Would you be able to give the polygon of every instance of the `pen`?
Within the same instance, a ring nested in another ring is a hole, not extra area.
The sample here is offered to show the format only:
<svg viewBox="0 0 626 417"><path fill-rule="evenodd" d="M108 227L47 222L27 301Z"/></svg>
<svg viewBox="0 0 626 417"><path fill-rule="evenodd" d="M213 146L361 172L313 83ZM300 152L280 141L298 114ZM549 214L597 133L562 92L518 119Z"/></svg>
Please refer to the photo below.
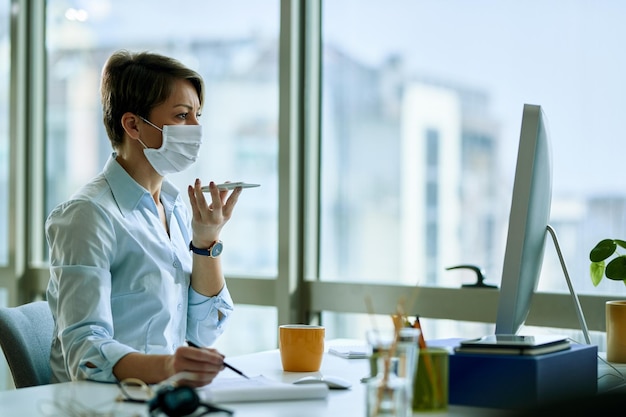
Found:
<svg viewBox="0 0 626 417"><path fill-rule="evenodd" d="M413 328L420 330L419 337L418 335L418 340L419 348L421 349L425 349L427 348L425 340L421 326L419 319L419 315L418 317L417 315L413 324Z"/></svg>
<svg viewBox="0 0 626 417"><path fill-rule="evenodd" d="M251 379L241 371L229 364L225 362L222 364L227 368L228 368L234 372L247 379ZM187 342L190 347L198 348L201 349L201 347L192 342L188 340Z"/></svg>
<svg viewBox="0 0 626 417"><path fill-rule="evenodd" d="M441 381L439 381L435 372L434 367L431 356L429 354L425 354L422 358L424 361L424 365L426 369L428 379L431 385L433 390L433 394L437 399L438 402L441 401L441 397L443 390L441 386ZM419 349L427 349L427 347L421 326L419 316L416 315L415 320L413 324L413 328L419 329L420 333L418 339ZM419 364L419 358L418 361Z"/></svg>

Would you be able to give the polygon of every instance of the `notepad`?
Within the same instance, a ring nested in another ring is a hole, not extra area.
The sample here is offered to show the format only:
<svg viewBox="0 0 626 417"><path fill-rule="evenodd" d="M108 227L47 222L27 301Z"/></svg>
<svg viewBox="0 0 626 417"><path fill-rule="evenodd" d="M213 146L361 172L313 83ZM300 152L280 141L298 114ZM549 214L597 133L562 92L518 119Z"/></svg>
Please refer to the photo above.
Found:
<svg viewBox="0 0 626 417"><path fill-rule="evenodd" d="M272 380L262 375L247 379L239 377L235 378L217 378L210 384L197 390L202 400L220 403L247 402L276 401L321 399L326 398L329 390L327 384L319 384L297 385Z"/></svg>
<svg viewBox="0 0 626 417"><path fill-rule="evenodd" d="M360 359L367 358L370 354L370 350L369 346L365 345L334 345L329 348L328 353L344 358L349 359Z"/></svg>

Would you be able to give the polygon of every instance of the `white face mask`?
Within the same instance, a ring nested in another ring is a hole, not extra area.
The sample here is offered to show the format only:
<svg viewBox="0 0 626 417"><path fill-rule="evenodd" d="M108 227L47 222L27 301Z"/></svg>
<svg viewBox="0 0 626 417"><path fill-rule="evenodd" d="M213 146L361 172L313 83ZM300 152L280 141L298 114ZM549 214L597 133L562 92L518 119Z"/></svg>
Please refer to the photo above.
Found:
<svg viewBox="0 0 626 417"><path fill-rule="evenodd" d="M181 172L190 166L197 160L202 140L202 125L164 125L162 129L158 127L146 119L142 117L144 121L162 132L162 143L161 147L157 149L149 148L140 140L139 141L144 147L144 153L146 157L155 170L162 176L169 174Z"/></svg>

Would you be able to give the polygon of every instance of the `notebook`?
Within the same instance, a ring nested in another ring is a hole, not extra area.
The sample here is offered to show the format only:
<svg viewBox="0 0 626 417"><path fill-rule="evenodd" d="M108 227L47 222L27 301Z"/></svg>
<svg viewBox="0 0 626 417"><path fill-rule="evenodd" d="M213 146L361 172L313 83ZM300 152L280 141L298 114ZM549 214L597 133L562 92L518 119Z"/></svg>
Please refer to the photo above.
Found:
<svg viewBox="0 0 626 417"><path fill-rule="evenodd" d="M370 353L370 349L369 346L364 344L361 345L355 344L346 345L334 345L328 348L328 353L337 356L348 359L361 359L369 357Z"/></svg>
<svg viewBox="0 0 626 417"><path fill-rule="evenodd" d="M297 385L276 381L261 375L248 379L237 377L232 377L217 378L210 384L204 387L198 389L198 394L202 400L220 403L245 402L276 401L313 399L322 399L327 397L329 390L327 384L317 384Z"/></svg>

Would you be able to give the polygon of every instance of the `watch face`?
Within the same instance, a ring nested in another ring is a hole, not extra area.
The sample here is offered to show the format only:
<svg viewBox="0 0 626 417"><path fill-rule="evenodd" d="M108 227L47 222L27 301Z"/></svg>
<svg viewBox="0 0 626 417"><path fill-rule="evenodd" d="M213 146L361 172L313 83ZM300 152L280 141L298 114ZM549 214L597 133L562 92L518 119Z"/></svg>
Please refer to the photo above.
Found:
<svg viewBox="0 0 626 417"><path fill-rule="evenodd" d="M211 248L211 255L212 257L216 257L220 255L221 254L223 249L223 245L221 241L217 241Z"/></svg>

